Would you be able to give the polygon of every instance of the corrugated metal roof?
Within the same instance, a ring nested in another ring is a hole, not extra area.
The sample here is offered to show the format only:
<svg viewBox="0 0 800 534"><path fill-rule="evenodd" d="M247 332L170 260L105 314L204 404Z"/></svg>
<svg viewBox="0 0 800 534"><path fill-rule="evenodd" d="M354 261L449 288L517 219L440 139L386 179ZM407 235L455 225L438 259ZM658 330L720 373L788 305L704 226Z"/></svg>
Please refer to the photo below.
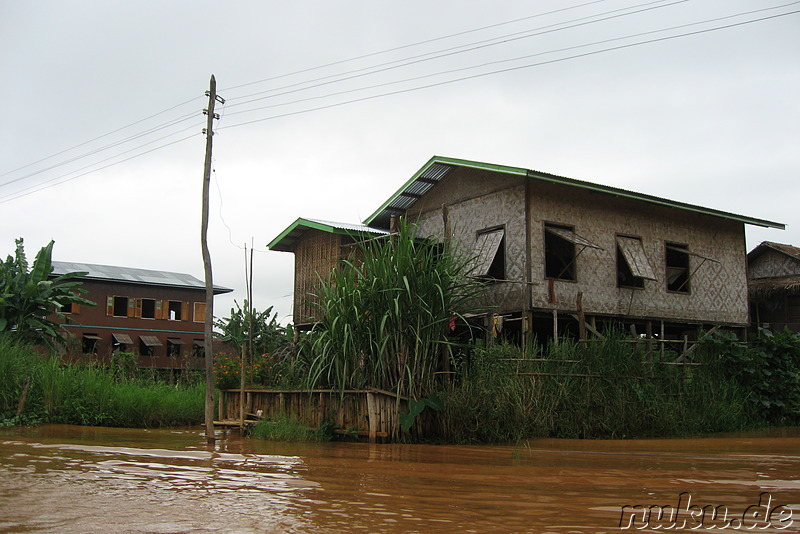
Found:
<svg viewBox="0 0 800 534"><path fill-rule="evenodd" d="M85 278L88 279L161 286L180 288L205 289L205 283L193 276L187 274L125 267L72 262L53 261L53 275L57 276L74 272L84 272L88 273ZM214 285L214 294L230 293L233 290L222 286Z"/></svg>
<svg viewBox="0 0 800 534"><path fill-rule="evenodd" d="M434 156L376 211L364 221L366 225L377 228L388 228L391 214L404 212L413 204L418 196L424 194L455 167L466 167L519 176L576 187L678 209L690 211L740 222L746 224L770 228L785 229L785 224L726 212L622 189L526 169L438 156ZM404 193L411 193L415 196L405 196Z"/></svg>
<svg viewBox="0 0 800 534"><path fill-rule="evenodd" d="M366 235L387 235L388 231L359 224L344 223L305 218L299 218L286 229L278 236L267 245L270 250L285 251L291 251L295 243L302 235L302 234L310 229L315 229L330 233L361 236Z"/></svg>

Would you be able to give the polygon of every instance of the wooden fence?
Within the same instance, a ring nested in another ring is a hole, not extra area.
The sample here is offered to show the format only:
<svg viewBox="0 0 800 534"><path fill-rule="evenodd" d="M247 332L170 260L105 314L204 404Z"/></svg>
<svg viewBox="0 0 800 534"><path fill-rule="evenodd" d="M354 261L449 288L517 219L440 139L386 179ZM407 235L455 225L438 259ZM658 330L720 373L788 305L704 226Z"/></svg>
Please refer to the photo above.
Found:
<svg viewBox="0 0 800 534"><path fill-rule="evenodd" d="M400 433L397 405L398 397L395 393L380 390L293 390L244 389L244 413L249 422L259 418L274 420L284 417L293 418L315 429L324 423L334 424L334 432L368 438L370 442L384 442L395 441ZM241 417L241 393L239 389L222 390L218 408L218 426L241 426L245 424ZM407 413L407 398L400 397L400 413Z"/></svg>

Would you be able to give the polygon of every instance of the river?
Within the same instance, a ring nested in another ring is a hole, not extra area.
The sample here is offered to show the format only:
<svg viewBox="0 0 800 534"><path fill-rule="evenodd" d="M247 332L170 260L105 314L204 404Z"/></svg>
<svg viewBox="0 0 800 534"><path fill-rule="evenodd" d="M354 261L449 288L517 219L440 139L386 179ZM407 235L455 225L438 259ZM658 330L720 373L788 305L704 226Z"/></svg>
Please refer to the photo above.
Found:
<svg viewBox="0 0 800 534"><path fill-rule="evenodd" d="M757 433L688 439L636 440L530 440L515 446L456 446L344 443L281 443L243 439L234 432L220 435L215 445L207 445L200 429L130 429L45 425L39 427L0 430L0 532L105 533L196 533L217 532L262 533L529 532L541 534L609 533L630 530L643 532L741 530L747 532L800 532L800 429L776 429Z"/></svg>

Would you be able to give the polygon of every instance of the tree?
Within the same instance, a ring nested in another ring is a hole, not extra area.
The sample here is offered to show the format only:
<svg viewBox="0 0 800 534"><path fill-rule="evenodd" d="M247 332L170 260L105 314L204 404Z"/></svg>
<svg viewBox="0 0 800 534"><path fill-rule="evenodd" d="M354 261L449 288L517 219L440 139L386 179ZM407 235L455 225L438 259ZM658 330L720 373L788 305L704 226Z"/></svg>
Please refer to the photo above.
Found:
<svg viewBox="0 0 800 534"><path fill-rule="evenodd" d="M53 240L39 251L30 268L24 251L23 238L15 239L16 247L14 256L9 255L5 261L0 264L0 335L7 335L20 339L29 339L51 345L66 340L59 323L55 319L64 317L61 311L64 306L75 304L90 306L96 306L94 302L82 297L88 292L81 288L81 282L76 279L88 274L79 272L69 273L51 279Z"/></svg>
<svg viewBox="0 0 800 534"><path fill-rule="evenodd" d="M235 307L231 308L230 316L226 318L215 320L214 326L220 331L215 334L221 339L233 345L240 354L243 346L247 345L250 335L250 326L252 323L252 337L253 343L252 354L272 353L277 349L289 344L286 328L280 325L277 320L277 313L272 314L273 307L271 306L260 312L248 306L248 302L245 298L243 308L236 300L234 303Z"/></svg>

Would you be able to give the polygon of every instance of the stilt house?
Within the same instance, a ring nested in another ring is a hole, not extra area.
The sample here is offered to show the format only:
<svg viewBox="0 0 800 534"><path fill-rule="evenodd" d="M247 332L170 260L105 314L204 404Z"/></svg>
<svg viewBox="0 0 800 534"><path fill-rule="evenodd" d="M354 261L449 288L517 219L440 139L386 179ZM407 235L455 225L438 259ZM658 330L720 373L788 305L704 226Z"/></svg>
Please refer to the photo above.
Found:
<svg viewBox="0 0 800 534"><path fill-rule="evenodd" d="M780 332L786 328L800 333L800 248L790 245L765 241L748 253L749 283L753 324Z"/></svg>
<svg viewBox="0 0 800 534"><path fill-rule="evenodd" d="M389 230L391 216L401 216L417 223L420 237L435 238L474 258L472 275L491 281L484 296L494 310L485 319L513 339L534 335L539 339L601 330L603 323L621 323L635 332L665 338L681 338L699 327L715 325L746 327L749 317L744 224L783 229L783 224L527 169L436 156L431 159L359 226L348 232L330 223L320 231L333 235L347 234L351 240ZM295 251L296 255L295 310L301 311L299 323L312 318L305 314L306 286L302 285L311 270L323 277L335 258L341 257L341 238L318 256L310 241L323 239L319 233L311 233L298 221L269 244L270 249Z"/></svg>

